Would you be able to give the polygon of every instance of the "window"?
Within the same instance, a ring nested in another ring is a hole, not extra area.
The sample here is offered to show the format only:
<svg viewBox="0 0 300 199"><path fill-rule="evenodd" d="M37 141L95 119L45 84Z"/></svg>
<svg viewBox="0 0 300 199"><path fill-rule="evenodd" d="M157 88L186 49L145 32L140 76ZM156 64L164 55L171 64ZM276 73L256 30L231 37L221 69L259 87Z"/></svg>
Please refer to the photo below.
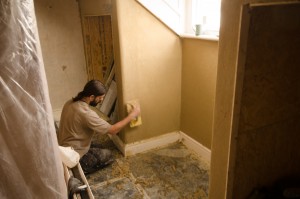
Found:
<svg viewBox="0 0 300 199"><path fill-rule="evenodd" d="M201 33L199 34L208 35L219 35L220 19L220 0L193 0L192 3L192 18L191 20L193 25L197 24L201 24Z"/></svg>
<svg viewBox="0 0 300 199"><path fill-rule="evenodd" d="M181 23L182 17L182 12L181 10L183 6L182 5L183 1L181 0L154 0L156 1L148 0L136 0L139 2L144 6L151 12L156 16L163 22L177 33L181 32L181 27L182 21Z"/></svg>
<svg viewBox="0 0 300 199"><path fill-rule="evenodd" d="M155 15L168 26L172 29L179 34L186 34L195 35L195 25L200 23L201 27L201 35L212 35L217 36L219 35L220 19L220 8L221 0L158 0L154 1L148 0L136 0L139 2Z"/></svg>

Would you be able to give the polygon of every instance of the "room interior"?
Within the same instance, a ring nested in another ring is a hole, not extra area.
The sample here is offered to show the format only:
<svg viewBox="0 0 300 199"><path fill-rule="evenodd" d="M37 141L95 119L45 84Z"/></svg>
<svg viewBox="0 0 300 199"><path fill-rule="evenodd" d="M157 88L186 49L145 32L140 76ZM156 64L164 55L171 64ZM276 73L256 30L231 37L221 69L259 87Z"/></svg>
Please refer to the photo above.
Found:
<svg viewBox="0 0 300 199"><path fill-rule="evenodd" d="M117 90L117 106L118 117L122 118L127 114L125 104L137 98L141 106L143 125L133 128L127 127L117 138L113 138L123 154L130 155L140 152L141 148L149 149L181 139L196 152L204 153L210 163L210 181L209 198L245 198L257 187L269 187L282 178L292 176L299 177L300 155L297 149L299 137L299 81L297 77L299 58L300 9L299 1L286 1L262 0L244 1L236 0L232 1L222 0L220 41L200 39L193 37L181 37L168 28L136 1L132 0L80 1L63 1L53 0L51 1L35 1L35 10L43 59L54 118L59 119L59 114L64 102L77 94L91 75L86 66L87 40L82 23L85 16L111 16L113 52ZM111 63L109 57L107 63Z"/></svg>

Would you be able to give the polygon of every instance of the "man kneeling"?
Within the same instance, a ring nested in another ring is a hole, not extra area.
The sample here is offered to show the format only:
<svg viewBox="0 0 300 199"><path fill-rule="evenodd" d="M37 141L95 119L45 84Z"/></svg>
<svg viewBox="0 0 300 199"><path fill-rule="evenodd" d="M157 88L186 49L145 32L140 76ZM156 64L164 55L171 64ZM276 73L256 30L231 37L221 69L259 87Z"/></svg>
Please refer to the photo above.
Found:
<svg viewBox="0 0 300 199"><path fill-rule="evenodd" d="M81 166L85 174L94 172L113 162L113 159L111 151L107 149L102 149L98 146L91 143L94 132L103 135L108 133L112 135L116 134L123 128L140 114L140 107L135 107L129 115L122 120L112 125L107 122L98 116L89 106L95 106L103 100L106 92L105 87L99 80L90 80L84 87L83 91L79 92L76 97L66 102L62 111L58 133L58 141L59 145L68 147L69 146L73 147L74 150L79 153Z"/></svg>

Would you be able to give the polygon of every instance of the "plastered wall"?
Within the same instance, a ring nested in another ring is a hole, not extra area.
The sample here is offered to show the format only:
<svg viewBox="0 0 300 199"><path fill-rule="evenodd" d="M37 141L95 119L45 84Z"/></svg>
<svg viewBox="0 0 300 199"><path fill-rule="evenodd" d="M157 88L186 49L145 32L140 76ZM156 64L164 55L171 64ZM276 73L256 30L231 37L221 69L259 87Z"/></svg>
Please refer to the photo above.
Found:
<svg viewBox="0 0 300 199"><path fill-rule="evenodd" d="M181 86L181 68L182 60L181 43L179 37L165 26L161 22L148 12L139 4L134 0L127 0L117 1L113 1L115 16L113 23L118 23L118 36L115 34L118 38L118 43L114 45L119 52L116 53L116 61L120 66L118 71L122 79L118 78L118 88L122 88L121 111L125 115L124 104L129 101L135 99L139 100L141 107L141 112L143 124L135 128L127 128L120 136L126 144L179 130L180 120Z"/></svg>
<svg viewBox="0 0 300 199"><path fill-rule="evenodd" d="M294 53L299 51L299 42L293 34L299 35L299 25L297 31L289 22L300 20L289 20L288 13L272 12L266 15L262 14L255 21L249 29L241 29L241 38L239 34L240 28L239 24L251 23L240 19L243 1L230 1L224 0L222 4L221 28L219 46L219 59L217 76L216 101L214 120L212 150L210 187L209 198L245 198L250 194L254 187L265 186L270 186L282 177L290 175L297 175L299 170L299 154L296 140L299 140L299 81L295 79L299 71L295 65L299 65L299 58ZM281 20L281 24L276 21L272 24L269 16L278 16L277 20ZM254 1L250 3L272 3L276 1ZM274 24L282 26L274 29ZM300 16L293 12L292 17ZM240 44L242 48L239 53L238 48ZM292 158L291 154L295 155L296 159Z"/></svg>
<svg viewBox="0 0 300 199"><path fill-rule="evenodd" d="M83 43L81 25L78 5L77 1L71 0L66 0L62 1L58 0L49 1L43 0L37 0L35 3L35 9L42 52L48 84L51 104L54 110L61 109L65 102L72 97L76 96L78 92L82 90L87 80Z"/></svg>
<svg viewBox="0 0 300 199"><path fill-rule="evenodd" d="M66 1L62 2L58 1L47 2L43 1L36 2L36 10L43 53L50 93L53 109L60 109L66 100L75 95L81 90L86 80L86 75L84 51L79 9L83 15L93 16L111 14L113 22L113 36L115 53L116 77L118 88L119 113L121 118L126 115L125 106L126 102L137 98L141 104L143 125L134 129L128 128L119 134L124 143L129 143L180 130L186 133L210 149L211 139L212 115L217 58L217 41L211 41L187 39L182 40L134 0L118 1L102 1L88 0L86 1ZM199 92L194 92L195 85Z"/></svg>
<svg viewBox="0 0 300 199"><path fill-rule="evenodd" d="M180 130L208 148L211 149L212 133L213 115L216 81L218 49L218 41L213 41L189 38L182 38L182 51L183 55L182 70L181 116L181 121Z"/></svg>

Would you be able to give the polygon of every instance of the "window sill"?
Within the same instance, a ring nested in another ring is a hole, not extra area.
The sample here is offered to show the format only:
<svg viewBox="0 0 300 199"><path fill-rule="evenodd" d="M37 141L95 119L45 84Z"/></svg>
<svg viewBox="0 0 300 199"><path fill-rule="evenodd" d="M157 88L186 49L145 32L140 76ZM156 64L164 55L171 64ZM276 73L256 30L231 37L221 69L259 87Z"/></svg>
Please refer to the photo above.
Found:
<svg viewBox="0 0 300 199"><path fill-rule="evenodd" d="M198 39L205 40L215 41L219 41L219 37L215 35L203 35L197 36L190 34L180 34L179 36L182 38Z"/></svg>

